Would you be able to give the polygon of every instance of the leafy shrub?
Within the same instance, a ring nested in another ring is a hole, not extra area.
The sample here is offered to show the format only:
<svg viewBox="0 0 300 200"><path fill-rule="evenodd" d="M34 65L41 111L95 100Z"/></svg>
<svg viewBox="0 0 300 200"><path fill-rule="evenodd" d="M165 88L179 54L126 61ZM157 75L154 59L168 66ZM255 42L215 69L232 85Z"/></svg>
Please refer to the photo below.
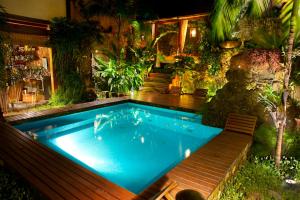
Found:
<svg viewBox="0 0 300 200"><path fill-rule="evenodd" d="M291 78L292 82L296 84L296 85L300 85L300 58L299 56L294 59L296 60L292 68Z"/></svg>
<svg viewBox="0 0 300 200"><path fill-rule="evenodd" d="M277 131L276 131L275 127L267 123L263 123L263 124L259 126L256 130L254 134L254 140L251 151L254 156L262 157L272 155L274 155L275 152L276 140ZM287 157L293 157L296 159L300 159L300 135L299 131L296 131L291 129L287 129L284 135L284 140L282 150L283 155Z"/></svg>
<svg viewBox="0 0 300 200"><path fill-rule="evenodd" d="M53 49L53 60L56 72L56 76L58 81L58 89L50 101L53 104L64 104L80 102L84 92L85 84L84 77L90 78L86 69L91 67L89 62L92 51L92 47L96 42L100 42L101 38L99 27L93 21L85 22L70 21L66 18L54 18L51 22L50 27L51 25L49 44Z"/></svg>
<svg viewBox="0 0 300 200"><path fill-rule="evenodd" d="M289 178L296 179L300 181L300 161L296 159L293 157L287 157L283 156L282 160L281 158L280 169L280 173L283 179L284 178Z"/></svg>
<svg viewBox="0 0 300 200"><path fill-rule="evenodd" d="M276 129L272 126L268 124L263 124L255 131L254 136L254 142L252 146L252 154L256 155L257 156L264 156L273 155L275 149L276 141Z"/></svg>
<svg viewBox="0 0 300 200"><path fill-rule="evenodd" d="M266 65L270 67L269 69L271 72L275 72L281 69L281 53L279 50L261 49L251 49L248 54L248 58L251 63L251 65L256 66L262 66Z"/></svg>
<svg viewBox="0 0 300 200"><path fill-rule="evenodd" d="M289 157L295 157L295 158L300 160L300 132L298 131L287 130L286 134L285 132L284 142L284 146L286 150L285 155Z"/></svg>
<svg viewBox="0 0 300 200"><path fill-rule="evenodd" d="M203 51L201 57L201 64L202 66L206 66L208 67L208 71L209 75L217 75L221 68L221 64L220 60L221 58L221 54L218 52L212 52L208 50L209 51Z"/></svg>
<svg viewBox="0 0 300 200"><path fill-rule="evenodd" d="M268 191L271 190L277 191L280 189L281 181L279 173L274 166L267 164L269 163L256 162L258 163L252 162L247 162L233 178L229 182L226 186L224 191L222 193L221 200L226 200L230 199L235 200L245 199L255 193L259 195L259 199L270 198Z"/></svg>
<svg viewBox="0 0 300 200"><path fill-rule="evenodd" d="M60 85L57 90L51 97L49 101L50 105L63 105L82 102L81 101L85 90L85 87L82 81L81 82L81 77L76 73L72 73L65 75L64 82L64 84Z"/></svg>
<svg viewBox="0 0 300 200"><path fill-rule="evenodd" d="M113 56L112 53L108 54L108 62L101 58L96 58L95 60L97 64L94 68L94 79L99 88L108 88L109 92L125 93L133 89L138 89L143 83L143 75L146 68L140 65L135 65L128 61L126 61L125 54L125 50L121 48L121 52L119 57Z"/></svg>
<svg viewBox="0 0 300 200"><path fill-rule="evenodd" d="M299 195L296 191L290 190L284 187L283 186L283 179L288 177L291 178L296 178L298 181L300 170L299 161L292 158L282 158L281 165L280 169L276 169L274 159L269 156L266 157L253 157L243 165L241 169L237 173L225 186L220 199L223 200L232 199L230 200L253 199L287 199L294 200L298 199Z"/></svg>
<svg viewBox="0 0 300 200"><path fill-rule="evenodd" d="M254 134L254 140L251 151L252 151L252 155L256 156L261 157L272 155L274 155L275 151L276 141L276 137L277 133L275 127L267 123L263 123L262 125L257 128ZM300 159L300 135L299 131L296 131L291 129L287 129L284 135L284 140L282 150L283 155L287 157L293 157L296 159Z"/></svg>

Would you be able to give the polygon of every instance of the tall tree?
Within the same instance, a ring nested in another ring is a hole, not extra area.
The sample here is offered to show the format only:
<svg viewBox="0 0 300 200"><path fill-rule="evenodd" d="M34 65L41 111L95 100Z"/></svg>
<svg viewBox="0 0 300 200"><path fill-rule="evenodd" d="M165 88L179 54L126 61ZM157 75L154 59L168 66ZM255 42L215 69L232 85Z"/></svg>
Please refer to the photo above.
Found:
<svg viewBox="0 0 300 200"><path fill-rule="evenodd" d="M277 109L276 112L270 112L277 131L277 137L275 159L276 166L280 165L283 137L285 131L287 118L287 102L289 94L289 85L292 68L292 62L293 50L295 42L295 38L299 36L300 28L300 0L239 0L235 1L229 0L216 0L212 18L212 36L215 41L219 42L227 39L231 39L233 31L234 31L240 19L244 17L245 15L255 17L261 17L265 15L276 6L281 10L281 14L279 18L282 22L284 28L285 44L285 71L283 85L282 102L281 109ZM297 39L296 42L300 43Z"/></svg>
<svg viewBox="0 0 300 200"><path fill-rule="evenodd" d="M289 94L289 87L290 77L292 69L292 62L293 50L295 38L296 23L298 22L299 24L300 12L300 0L294 0L291 14L290 19L290 24L288 41L287 48L285 65L284 84L284 90L282 98L283 100L283 108L281 116L279 119L279 125L277 129L278 130L276 146L275 162L278 167L280 164L282 148L283 139L283 135L285 130L287 118L287 102Z"/></svg>

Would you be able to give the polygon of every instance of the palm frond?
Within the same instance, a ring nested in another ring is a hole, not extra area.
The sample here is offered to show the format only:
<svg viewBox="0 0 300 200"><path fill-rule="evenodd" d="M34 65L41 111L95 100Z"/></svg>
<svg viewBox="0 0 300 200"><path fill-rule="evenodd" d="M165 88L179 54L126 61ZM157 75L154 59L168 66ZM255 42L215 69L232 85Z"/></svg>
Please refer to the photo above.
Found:
<svg viewBox="0 0 300 200"><path fill-rule="evenodd" d="M288 37L289 33L290 21L293 5L293 0L287 0L286 2L281 9L280 12L279 18L281 21L282 26L284 31L283 34L283 36L286 40ZM299 48L300 46L300 10L299 10L295 20L296 21L295 26L295 40L294 46L295 48Z"/></svg>
<svg viewBox="0 0 300 200"><path fill-rule="evenodd" d="M240 19L246 15L253 17L258 17L262 16L269 7L271 0L240 0L236 1L228 0L216 0L214 9L211 17L212 31L212 40L216 42L223 41L227 39L231 39L233 31L234 31Z"/></svg>

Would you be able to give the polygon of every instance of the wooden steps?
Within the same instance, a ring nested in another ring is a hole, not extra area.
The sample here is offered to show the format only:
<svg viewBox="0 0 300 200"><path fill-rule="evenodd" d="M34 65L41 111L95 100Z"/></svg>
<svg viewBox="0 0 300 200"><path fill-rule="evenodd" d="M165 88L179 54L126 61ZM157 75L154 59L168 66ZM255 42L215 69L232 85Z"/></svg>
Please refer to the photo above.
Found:
<svg viewBox="0 0 300 200"><path fill-rule="evenodd" d="M148 77L145 79L143 87L140 88L140 91L143 92L161 93L163 94L168 93L169 84L171 83L171 76L170 74L162 73L149 73Z"/></svg>

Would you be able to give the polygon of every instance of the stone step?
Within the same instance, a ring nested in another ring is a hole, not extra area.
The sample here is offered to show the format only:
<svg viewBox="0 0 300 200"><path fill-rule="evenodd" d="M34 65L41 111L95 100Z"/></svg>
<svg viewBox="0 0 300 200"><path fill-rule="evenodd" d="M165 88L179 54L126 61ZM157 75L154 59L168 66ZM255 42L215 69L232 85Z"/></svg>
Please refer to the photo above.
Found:
<svg viewBox="0 0 300 200"><path fill-rule="evenodd" d="M147 81L152 82L167 83L171 83L171 78L167 78L157 77L147 77L145 80L145 82L149 82Z"/></svg>
<svg viewBox="0 0 300 200"><path fill-rule="evenodd" d="M168 87L169 86L169 82L157 82L149 81L145 81L144 84L145 87Z"/></svg>
<svg viewBox="0 0 300 200"><path fill-rule="evenodd" d="M162 93L166 93L168 91L168 87L141 87L139 91L144 92L153 92Z"/></svg>
<svg viewBox="0 0 300 200"><path fill-rule="evenodd" d="M149 77L154 77L165 78L170 79L171 75L172 74L160 73L149 73Z"/></svg>

